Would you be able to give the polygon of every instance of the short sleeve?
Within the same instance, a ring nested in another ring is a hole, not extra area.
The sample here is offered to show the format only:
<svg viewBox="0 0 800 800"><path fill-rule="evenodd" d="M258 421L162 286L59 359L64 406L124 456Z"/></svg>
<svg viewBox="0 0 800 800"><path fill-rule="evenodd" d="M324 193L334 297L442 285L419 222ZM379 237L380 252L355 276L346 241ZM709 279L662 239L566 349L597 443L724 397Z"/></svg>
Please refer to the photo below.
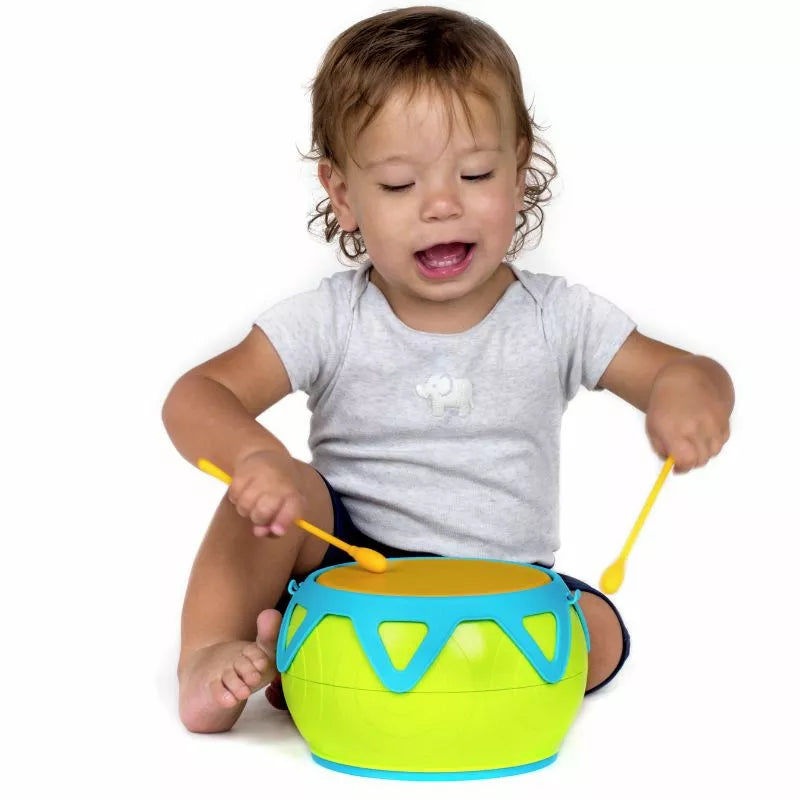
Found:
<svg viewBox="0 0 800 800"><path fill-rule="evenodd" d="M636 326L635 322L622 310L606 299L589 291L585 286L578 284L568 285L564 277L552 277L543 295L543 317L544 333L555 355L566 401L573 399L582 385L588 389L602 389L596 385L614 356Z"/></svg>
<svg viewBox="0 0 800 800"><path fill-rule="evenodd" d="M333 276L323 279L317 289L303 292L280 301L258 315L254 322L267 336L279 355L286 369L293 392L300 390L309 394L322 392L334 375L343 351L349 324L349 283L340 272Z"/></svg>

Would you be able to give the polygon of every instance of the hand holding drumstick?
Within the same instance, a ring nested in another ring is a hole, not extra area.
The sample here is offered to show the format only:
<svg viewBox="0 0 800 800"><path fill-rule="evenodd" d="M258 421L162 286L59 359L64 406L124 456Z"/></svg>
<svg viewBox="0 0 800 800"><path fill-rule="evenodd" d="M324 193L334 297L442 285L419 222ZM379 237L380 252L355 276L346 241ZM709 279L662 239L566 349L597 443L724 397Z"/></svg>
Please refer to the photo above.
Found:
<svg viewBox="0 0 800 800"><path fill-rule="evenodd" d="M355 561L370 572L381 573L386 571L389 564L383 555L372 549L350 545L328 533L320 529L303 519L299 518L292 521L299 527L348 553ZM229 485L233 482L230 476L208 460L200 458L197 465L201 470Z"/></svg>

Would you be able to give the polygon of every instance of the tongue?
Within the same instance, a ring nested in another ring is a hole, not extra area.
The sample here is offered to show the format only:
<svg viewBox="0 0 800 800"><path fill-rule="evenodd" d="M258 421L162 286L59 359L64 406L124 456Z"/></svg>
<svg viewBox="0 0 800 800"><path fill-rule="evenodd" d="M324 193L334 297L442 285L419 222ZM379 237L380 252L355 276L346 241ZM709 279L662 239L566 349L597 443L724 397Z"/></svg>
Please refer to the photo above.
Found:
<svg viewBox="0 0 800 800"><path fill-rule="evenodd" d="M459 263L465 258L467 251L467 245L463 243L449 243L447 244L439 244L422 252L422 257L428 262L435 265L443 261L442 265Z"/></svg>

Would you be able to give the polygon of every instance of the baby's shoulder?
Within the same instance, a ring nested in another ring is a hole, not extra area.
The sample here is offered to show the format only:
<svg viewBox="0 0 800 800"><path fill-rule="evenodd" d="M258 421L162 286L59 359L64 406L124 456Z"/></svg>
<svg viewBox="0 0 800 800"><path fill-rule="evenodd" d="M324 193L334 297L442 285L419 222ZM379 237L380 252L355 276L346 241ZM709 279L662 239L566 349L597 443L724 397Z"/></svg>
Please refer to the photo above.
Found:
<svg viewBox="0 0 800 800"><path fill-rule="evenodd" d="M339 315L353 307L355 300L360 292L361 270L355 269L345 269L328 275L318 280L316 286L312 285L291 294L276 302L276 306L301 310L305 308L307 312L328 313Z"/></svg>
<svg viewBox="0 0 800 800"><path fill-rule="evenodd" d="M565 277L545 273L533 272L523 269L514 269L516 276L520 282L538 305L543 309L557 302L569 288Z"/></svg>
<svg viewBox="0 0 800 800"><path fill-rule="evenodd" d="M324 277L316 288L311 293L317 295L321 301L327 302L341 310L348 308L352 309L366 286L367 280L365 267L341 270Z"/></svg>

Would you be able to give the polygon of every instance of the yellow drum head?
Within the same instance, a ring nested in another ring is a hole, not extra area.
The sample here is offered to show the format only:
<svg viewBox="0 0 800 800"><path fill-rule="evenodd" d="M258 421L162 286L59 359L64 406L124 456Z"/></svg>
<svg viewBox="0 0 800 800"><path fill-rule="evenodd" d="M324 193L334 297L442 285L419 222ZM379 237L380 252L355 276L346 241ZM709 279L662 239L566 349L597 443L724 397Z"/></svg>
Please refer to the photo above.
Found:
<svg viewBox="0 0 800 800"><path fill-rule="evenodd" d="M551 578L543 571L526 565L508 562L473 559L435 558L391 559L386 573L369 573L356 564L341 566L325 572L317 577L317 583L331 588L367 594L403 596L467 596L513 592L542 586L551 582Z"/></svg>

